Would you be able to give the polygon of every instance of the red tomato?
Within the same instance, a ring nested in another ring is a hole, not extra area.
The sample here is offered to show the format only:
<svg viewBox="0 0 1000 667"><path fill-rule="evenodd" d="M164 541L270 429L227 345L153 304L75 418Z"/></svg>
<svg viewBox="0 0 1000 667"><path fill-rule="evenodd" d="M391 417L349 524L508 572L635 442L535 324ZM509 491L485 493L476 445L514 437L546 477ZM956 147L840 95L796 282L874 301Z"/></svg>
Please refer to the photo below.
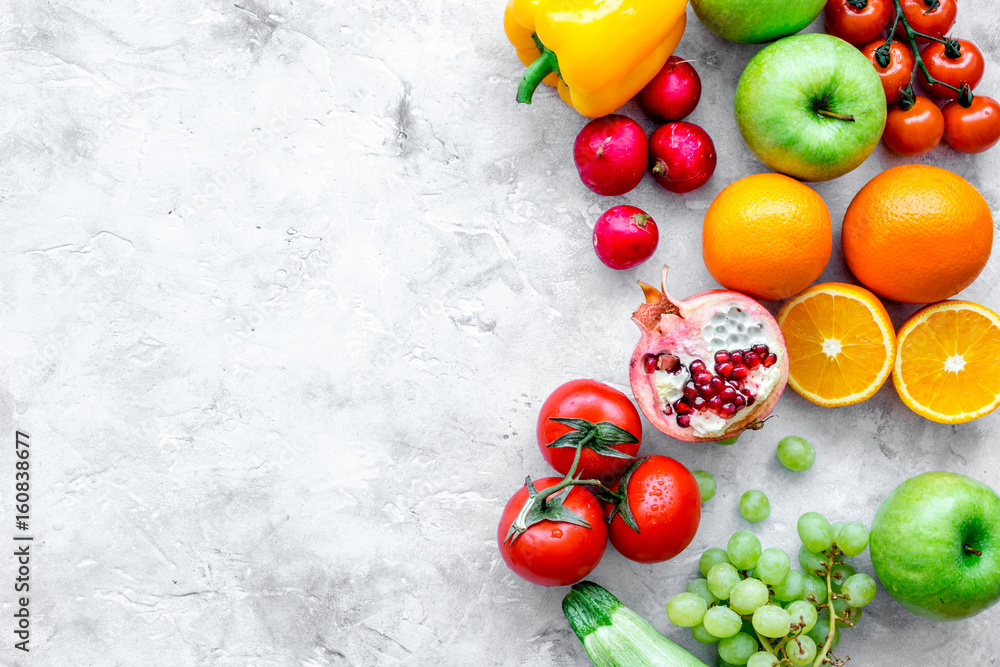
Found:
<svg viewBox="0 0 1000 667"><path fill-rule="evenodd" d="M917 96L913 107L905 111L894 105L889 107L883 138L887 146L897 154L907 157L913 157L926 154L939 144L944 134L944 118L939 108L926 97Z"/></svg>
<svg viewBox="0 0 1000 667"><path fill-rule="evenodd" d="M918 32L935 37L942 37L946 35L954 24L957 16L957 7L956 0L900 0L904 16L911 28ZM897 34L901 37L906 36L901 20L898 27ZM918 36L917 41L921 43L930 41Z"/></svg>
<svg viewBox="0 0 1000 667"><path fill-rule="evenodd" d="M961 48L957 58L948 57L945 44L935 42L926 47L921 53L922 59L931 77L960 89L963 83L974 90L982 78L985 69L983 55L976 45L966 39L956 40ZM920 74L921 83L927 92L938 97L957 99L960 93L937 84L929 84L922 70Z"/></svg>
<svg viewBox="0 0 1000 667"><path fill-rule="evenodd" d="M975 96L968 108L961 106L957 100L948 103L943 110L945 127L944 132L944 141L955 150L966 153L978 153L989 149L1000 140L1000 105L994 99L983 96Z"/></svg>
<svg viewBox="0 0 1000 667"><path fill-rule="evenodd" d="M863 54L871 61L881 81L886 95L887 103L891 104L898 101L900 91L908 86L915 65L915 61L911 50L901 42L893 41L889 48L890 61L887 67L881 67L877 62L875 51L884 44L884 40L875 40L862 49Z"/></svg>
<svg viewBox="0 0 1000 667"><path fill-rule="evenodd" d="M894 9L891 0L828 0L824 10L827 32L856 46L861 46L879 38L891 21Z"/></svg>
<svg viewBox="0 0 1000 667"><path fill-rule="evenodd" d="M556 389L544 402L539 413L536 431L538 444L543 456L555 470L565 475L571 467L576 451L573 447L546 447L561 436L574 430L571 426L550 420L554 418L581 419L593 423L608 422L625 430L635 438L637 442L614 445L610 447L633 457L638 451L642 435L642 424L637 410L629 398L618 390L594 380L582 379L567 382ZM596 479L607 485L612 484L632 462L634 458L617 458L598 454L592 449L584 447L576 475L588 479Z"/></svg>
<svg viewBox="0 0 1000 667"><path fill-rule="evenodd" d="M590 523L590 528L560 521L543 520L528 527L526 531L505 542L507 533L529 496L527 485L523 486L508 502L503 511L498 528L497 539L502 558L511 570L527 581L545 586L571 585L584 578L598 565L606 548L608 531L601 505L593 494L581 486L572 486L563 501L563 506L575 512ZM559 483L562 478L550 477L534 481L535 487L540 491Z"/></svg>
<svg viewBox="0 0 1000 667"><path fill-rule="evenodd" d="M625 557L638 562L650 563L663 561L674 557L686 548L694 538L700 521L701 499L697 482L687 468L672 458L654 454L641 462L628 479L625 491L628 505L639 529L639 533L627 525L619 512L614 515L609 528L610 539L615 548Z"/></svg>

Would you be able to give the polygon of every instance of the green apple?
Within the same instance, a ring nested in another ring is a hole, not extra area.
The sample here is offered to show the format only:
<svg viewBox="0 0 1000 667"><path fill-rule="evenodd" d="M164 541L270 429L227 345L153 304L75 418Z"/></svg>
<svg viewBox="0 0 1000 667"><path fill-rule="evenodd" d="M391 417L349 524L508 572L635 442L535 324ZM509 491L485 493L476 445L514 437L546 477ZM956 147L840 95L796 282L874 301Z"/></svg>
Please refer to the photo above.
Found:
<svg viewBox="0 0 1000 667"><path fill-rule="evenodd" d="M765 47L750 61L740 77L735 94L735 114L744 140L761 161L776 171L805 181L822 181L838 177L856 168L870 155L879 141L884 128L887 110L883 88L872 64L859 50L839 38L823 34L807 34L787 37Z"/></svg>
<svg viewBox="0 0 1000 667"><path fill-rule="evenodd" d="M1000 600L1000 497L986 484L960 474L945 472L928 472L906 480L883 501L874 518L870 534L871 559L876 573L886 590L906 608L915 614L936 620L959 620L979 613Z"/></svg>
<svg viewBox="0 0 1000 667"><path fill-rule="evenodd" d="M692 7L700 21L719 36L737 42L759 44L797 33L811 23L824 8L827 0L691 0Z"/></svg>

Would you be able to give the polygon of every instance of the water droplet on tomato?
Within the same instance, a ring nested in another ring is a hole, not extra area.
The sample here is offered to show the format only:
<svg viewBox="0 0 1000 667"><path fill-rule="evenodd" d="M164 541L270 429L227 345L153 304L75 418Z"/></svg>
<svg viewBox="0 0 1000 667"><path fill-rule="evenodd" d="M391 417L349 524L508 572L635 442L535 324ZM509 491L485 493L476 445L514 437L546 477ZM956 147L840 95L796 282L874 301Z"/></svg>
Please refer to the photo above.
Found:
<svg viewBox="0 0 1000 667"><path fill-rule="evenodd" d="M562 537L562 533L561 529L557 528L552 530L551 535L554 538L558 538Z"/></svg>

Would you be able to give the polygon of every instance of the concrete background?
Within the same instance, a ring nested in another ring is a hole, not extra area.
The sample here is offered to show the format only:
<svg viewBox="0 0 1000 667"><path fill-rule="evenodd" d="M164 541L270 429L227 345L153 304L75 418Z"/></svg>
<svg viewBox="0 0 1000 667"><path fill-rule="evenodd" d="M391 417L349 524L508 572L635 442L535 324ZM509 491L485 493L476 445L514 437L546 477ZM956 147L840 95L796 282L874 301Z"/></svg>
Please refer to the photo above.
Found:
<svg viewBox="0 0 1000 667"><path fill-rule="evenodd" d="M670 264L675 295L716 287L700 260L700 221L724 185L765 168L744 148L732 112L733 86L756 47L727 43L705 30L693 15L677 54L694 61L705 88L692 120L709 130L722 157L713 179L694 194L672 196L648 179L623 198L601 199L578 182L570 147L584 121L546 90L528 108L512 101L522 69L501 31L502 1L408 0L350 3L345 0L133 1L1 3L0 99L0 513L12 537L13 431L29 432L32 444L32 653L13 651L13 557L0 560L0 662L9 665L580 665L587 660L559 610L565 589L536 588L509 572L498 556L495 533L501 508L527 475L549 474L533 439L537 410L548 393L567 379L589 376L627 390L627 361L639 334L628 317L641 297L635 280L656 281L661 264ZM747 524L738 516L737 497L749 487L767 491L773 517L752 529L768 544L795 550L794 522L808 509L869 523L880 500L903 479L930 469L955 470L1000 487L996 414L959 427L938 426L908 411L889 385L865 404L828 411L787 392L767 428L730 447L681 444L647 428L641 451L664 454L715 473L720 493L705 506L701 529L689 550L665 565L636 565L610 550L592 576L672 638L707 659L713 654L665 618L664 603L694 575L698 554ZM963 623L937 623L913 617L882 591L841 645L857 665L994 665L999 644L996 609ZM599 264L591 247L591 226L602 211L619 202L639 205L659 223L662 241L652 261L617 273ZM1000 19L987 0L964 0L955 33L976 41L988 58L982 93L1000 95ZM996 211L1000 197L1000 149L969 157L941 147L919 161L951 169L975 183ZM815 187L828 203L836 228L853 194L881 170L904 161L880 148L859 170ZM796 432L815 442L818 461L807 474L787 473L773 458L777 439ZM961 297L1000 309L995 261ZM850 280L837 244L823 280ZM915 309L889 304L897 326ZM631 104L623 111L654 129Z"/></svg>

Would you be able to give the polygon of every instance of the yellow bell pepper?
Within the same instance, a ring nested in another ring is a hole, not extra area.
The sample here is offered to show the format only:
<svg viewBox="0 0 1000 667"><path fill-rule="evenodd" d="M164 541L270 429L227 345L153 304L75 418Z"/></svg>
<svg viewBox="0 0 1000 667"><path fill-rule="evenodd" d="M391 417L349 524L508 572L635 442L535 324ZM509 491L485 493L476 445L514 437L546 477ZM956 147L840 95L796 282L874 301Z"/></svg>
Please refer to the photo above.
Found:
<svg viewBox="0 0 1000 667"><path fill-rule="evenodd" d="M529 103L536 87L542 82L555 86L564 101L585 117L600 117L613 112L637 94L660 70L682 37L686 24L686 0L509 0L504 16L505 31L520 60L528 66L518 90L518 101Z"/></svg>

